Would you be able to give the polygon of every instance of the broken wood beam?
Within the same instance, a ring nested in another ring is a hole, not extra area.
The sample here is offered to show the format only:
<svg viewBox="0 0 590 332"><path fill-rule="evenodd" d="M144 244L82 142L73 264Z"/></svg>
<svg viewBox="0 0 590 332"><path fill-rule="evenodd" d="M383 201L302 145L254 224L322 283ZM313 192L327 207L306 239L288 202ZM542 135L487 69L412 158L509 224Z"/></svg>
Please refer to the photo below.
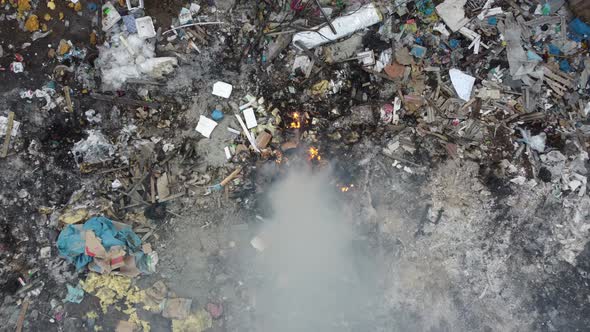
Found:
<svg viewBox="0 0 590 332"><path fill-rule="evenodd" d="M133 106L139 106L153 108L159 108L161 104L154 102L149 102L123 97L114 96L95 93L90 93L90 97L96 100L100 100L110 102L116 103Z"/></svg>
<svg viewBox="0 0 590 332"><path fill-rule="evenodd" d="M15 113L13 112L9 112L7 121L6 130L6 134L5 138L0 157L4 158L7 156L11 139L14 122Z"/></svg>

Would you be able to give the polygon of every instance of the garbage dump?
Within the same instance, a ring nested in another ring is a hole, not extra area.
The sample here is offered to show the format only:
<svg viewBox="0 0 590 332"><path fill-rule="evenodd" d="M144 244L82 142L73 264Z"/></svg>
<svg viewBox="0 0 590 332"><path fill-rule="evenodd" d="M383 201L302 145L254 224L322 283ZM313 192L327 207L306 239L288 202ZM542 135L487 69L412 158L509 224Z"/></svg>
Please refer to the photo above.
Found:
<svg viewBox="0 0 590 332"><path fill-rule="evenodd" d="M583 0L189 0L109 0L0 0L0 324L8 330L25 331L426 331L584 331L589 325L590 199L588 188L590 133L590 6Z"/></svg>

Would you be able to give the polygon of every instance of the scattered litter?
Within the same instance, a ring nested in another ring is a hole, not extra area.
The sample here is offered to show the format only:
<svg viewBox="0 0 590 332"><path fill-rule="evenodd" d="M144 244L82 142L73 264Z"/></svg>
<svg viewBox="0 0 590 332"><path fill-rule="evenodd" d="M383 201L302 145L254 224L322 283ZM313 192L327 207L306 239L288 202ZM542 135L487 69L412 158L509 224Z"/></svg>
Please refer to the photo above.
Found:
<svg viewBox="0 0 590 332"><path fill-rule="evenodd" d="M172 320L172 332L203 332L209 329L213 326L213 322L211 316L206 310L200 310L195 313L190 315L187 319L183 320Z"/></svg>
<svg viewBox="0 0 590 332"><path fill-rule="evenodd" d="M213 86L213 90L212 94L223 98L229 98L231 94L233 87L232 85L224 82L216 82Z"/></svg>
<svg viewBox="0 0 590 332"><path fill-rule="evenodd" d="M246 125L248 129L251 129L257 126L258 125L257 122L255 114L253 108L248 108L243 111L244 117L245 117Z"/></svg>
<svg viewBox="0 0 590 332"><path fill-rule="evenodd" d="M453 86L459 97L460 98L466 101L470 100L473 87L475 82L475 78L460 71L456 69L450 69L449 73Z"/></svg>
<svg viewBox="0 0 590 332"><path fill-rule="evenodd" d="M311 49L347 36L359 30L381 22L382 18L381 14L377 9L373 3L369 3L352 12L331 21L337 33L332 32L329 26L321 28L317 31L308 31L296 33L293 37L293 44L297 46L299 45Z"/></svg>
<svg viewBox="0 0 590 332"><path fill-rule="evenodd" d="M199 121L197 125L196 130L204 136L208 138L210 138L210 136L213 131L217 125L217 124L218 123L213 120L201 115Z"/></svg>
<svg viewBox="0 0 590 332"><path fill-rule="evenodd" d="M95 130L89 130L87 138L75 143L72 152L78 163L84 163L93 164L107 161L112 159L116 150L115 146L108 142L107 138L101 133Z"/></svg>
<svg viewBox="0 0 590 332"><path fill-rule="evenodd" d="M106 2L102 7L102 14L103 12L102 21L102 30L104 31L108 31L115 26L115 24L121 20L121 16L111 2Z"/></svg>
<svg viewBox="0 0 590 332"><path fill-rule="evenodd" d="M192 303L192 299L177 298L169 299L165 300L162 313L162 317L178 320L184 320L189 316Z"/></svg>
<svg viewBox="0 0 590 332"><path fill-rule="evenodd" d="M141 38L152 38L156 36L156 32L154 26L152 18L149 16L145 16L140 18L135 19L136 28L139 36Z"/></svg>
<svg viewBox="0 0 590 332"><path fill-rule="evenodd" d="M77 304L81 303L84 297L84 291L80 285L78 285L75 287L69 284L66 284L68 292L64 301L67 302L77 303Z"/></svg>

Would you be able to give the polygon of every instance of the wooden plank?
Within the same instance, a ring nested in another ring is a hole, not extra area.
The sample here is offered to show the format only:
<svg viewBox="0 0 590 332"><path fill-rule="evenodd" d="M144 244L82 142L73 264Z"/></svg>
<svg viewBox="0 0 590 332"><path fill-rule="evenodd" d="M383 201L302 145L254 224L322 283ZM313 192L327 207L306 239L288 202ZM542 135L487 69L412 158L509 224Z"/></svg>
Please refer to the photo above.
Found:
<svg viewBox="0 0 590 332"><path fill-rule="evenodd" d="M26 298L23 302L19 316L17 322L16 328L16 332L21 332L23 327L24 322L29 305L29 302Z"/></svg>
<svg viewBox="0 0 590 332"><path fill-rule="evenodd" d="M73 111L73 105L71 100L70 89L68 86L64 86L63 90L64 92L66 103L66 107L68 111L68 112L72 113Z"/></svg>
<svg viewBox="0 0 590 332"><path fill-rule="evenodd" d="M574 86L572 81L569 77L565 76L561 76L557 74L556 74L550 69L546 67L543 67L543 69L544 75L552 79L553 80L558 82L564 85L568 88L573 88L573 86Z"/></svg>
<svg viewBox="0 0 590 332"><path fill-rule="evenodd" d="M0 157L4 158L7 156L13 129L15 113L13 112L9 112L7 121L6 130L6 134L3 146Z"/></svg>

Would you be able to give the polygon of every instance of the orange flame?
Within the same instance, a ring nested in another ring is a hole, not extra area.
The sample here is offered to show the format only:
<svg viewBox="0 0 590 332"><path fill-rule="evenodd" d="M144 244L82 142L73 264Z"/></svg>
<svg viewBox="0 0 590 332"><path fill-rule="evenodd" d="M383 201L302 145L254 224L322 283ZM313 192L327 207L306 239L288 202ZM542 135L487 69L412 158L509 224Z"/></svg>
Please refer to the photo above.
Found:
<svg viewBox="0 0 590 332"><path fill-rule="evenodd" d="M347 192L351 190L353 187L354 189L354 184L351 184L347 186L345 185L341 187L340 188L341 192Z"/></svg>
<svg viewBox="0 0 590 332"><path fill-rule="evenodd" d="M315 160L319 161L321 160L321 156L319 155L319 151L318 149L314 147L310 147L308 151L309 155L309 159L312 160L317 159Z"/></svg>
<svg viewBox="0 0 590 332"><path fill-rule="evenodd" d="M301 123L299 119L299 114L296 112L294 112L293 115L293 120L290 124L290 128L292 128L297 129L301 127Z"/></svg>

